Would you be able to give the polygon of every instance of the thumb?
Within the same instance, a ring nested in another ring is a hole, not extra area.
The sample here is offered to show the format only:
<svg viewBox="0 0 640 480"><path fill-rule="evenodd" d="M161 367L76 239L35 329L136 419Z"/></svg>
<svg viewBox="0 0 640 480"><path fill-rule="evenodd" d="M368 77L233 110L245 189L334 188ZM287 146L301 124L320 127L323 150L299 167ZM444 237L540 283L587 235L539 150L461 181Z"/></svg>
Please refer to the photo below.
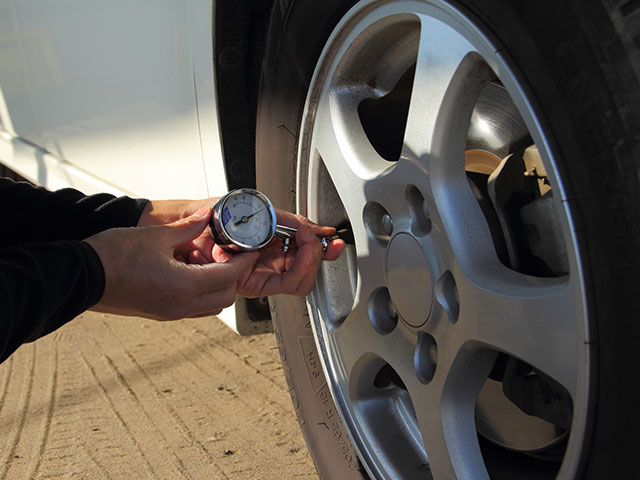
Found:
<svg viewBox="0 0 640 480"><path fill-rule="evenodd" d="M211 214L211 207L206 206L201 208L191 215L187 217L166 225L167 230L169 233L169 238L172 246L174 246L186 243L198 237L207 225Z"/></svg>
<svg viewBox="0 0 640 480"><path fill-rule="evenodd" d="M251 274L259 258L259 253L255 251L251 251L233 255L226 263L233 265L238 276L238 285L244 285Z"/></svg>

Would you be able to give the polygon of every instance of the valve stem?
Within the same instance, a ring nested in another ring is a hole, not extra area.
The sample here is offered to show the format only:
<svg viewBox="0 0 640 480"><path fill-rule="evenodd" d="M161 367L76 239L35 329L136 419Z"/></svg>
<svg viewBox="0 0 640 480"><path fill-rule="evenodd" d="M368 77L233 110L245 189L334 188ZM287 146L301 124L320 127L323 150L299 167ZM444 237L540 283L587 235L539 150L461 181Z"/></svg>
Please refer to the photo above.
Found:
<svg viewBox="0 0 640 480"><path fill-rule="evenodd" d="M322 245L323 252L327 250L329 244L334 240L341 239L348 244L354 244L354 240L353 233L350 228L345 227L341 228L337 227L335 236L317 236ZM292 239L295 240L295 236L297 229L280 225L276 225L275 235L283 239L282 251L286 253L289 251Z"/></svg>

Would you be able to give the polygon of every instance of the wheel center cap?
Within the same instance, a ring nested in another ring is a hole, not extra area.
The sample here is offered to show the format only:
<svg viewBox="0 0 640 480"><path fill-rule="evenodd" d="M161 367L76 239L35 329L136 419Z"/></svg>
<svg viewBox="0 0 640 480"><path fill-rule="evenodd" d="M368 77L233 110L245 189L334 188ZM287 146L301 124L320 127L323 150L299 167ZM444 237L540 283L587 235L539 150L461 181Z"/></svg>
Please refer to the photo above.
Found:
<svg viewBox="0 0 640 480"><path fill-rule="evenodd" d="M408 324L414 327L418 327L425 323L431 311L433 292L433 281L429 264L420 245L410 234L401 233L392 238L387 251L386 262L386 273L390 296L401 318Z"/></svg>

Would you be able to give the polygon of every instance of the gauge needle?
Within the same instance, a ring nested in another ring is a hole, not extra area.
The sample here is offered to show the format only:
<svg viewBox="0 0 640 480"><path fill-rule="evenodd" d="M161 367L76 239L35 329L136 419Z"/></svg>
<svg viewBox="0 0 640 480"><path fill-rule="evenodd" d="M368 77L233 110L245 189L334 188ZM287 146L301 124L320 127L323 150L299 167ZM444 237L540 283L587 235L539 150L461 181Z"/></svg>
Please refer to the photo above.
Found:
<svg viewBox="0 0 640 480"><path fill-rule="evenodd" d="M247 223L250 218L264 210L264 208L263 208L259 210L258 210L247 216L243 216L240 220L234 223L234 226L237 226L243 223Z"/></svg>

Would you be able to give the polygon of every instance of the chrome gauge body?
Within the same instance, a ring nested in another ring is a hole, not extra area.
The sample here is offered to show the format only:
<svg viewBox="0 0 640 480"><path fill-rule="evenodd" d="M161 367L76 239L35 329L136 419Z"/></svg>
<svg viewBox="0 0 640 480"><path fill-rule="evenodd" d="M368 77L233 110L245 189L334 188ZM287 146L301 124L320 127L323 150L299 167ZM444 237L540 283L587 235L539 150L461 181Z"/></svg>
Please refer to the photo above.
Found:
<svg viewBox="0 0 640 480"><path fill-rule="evenodd" d="M277 223L275 210L269 199L262 193L254 189L244 188L230 191L214 205L209 227L212 235L216 243L226 250L235 251L244 251L257 250L267 245L275 235Z"/></svg>
<svg viewBox="0 0 640 480"><path fill-rule="evenodd" d="M278 225L276 213L272 203L262 192L251 188L243 188L229 192L214 205L209 225L210 232L216 243L227 251L236 252L258 250L267 245L275 237L282 239L282 249L285 253L289 250L291 243L295 243L297 229L282 225ZM349 243L353 243L353 239L348 229L341 229L333 236L328 237L318 236L324 253L332 240L340 238Z"/></svg>

